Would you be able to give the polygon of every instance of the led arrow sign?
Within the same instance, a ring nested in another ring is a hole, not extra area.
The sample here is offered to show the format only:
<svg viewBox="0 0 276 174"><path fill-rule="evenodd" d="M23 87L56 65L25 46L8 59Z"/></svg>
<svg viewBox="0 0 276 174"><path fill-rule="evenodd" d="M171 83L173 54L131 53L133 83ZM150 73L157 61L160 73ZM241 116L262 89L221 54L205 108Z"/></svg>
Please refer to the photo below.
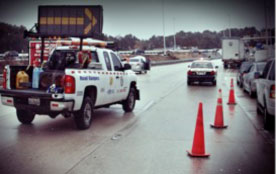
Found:
<svg viewBox="0 0 276 174"><path fill-rule="evenodd" d="M38 29L38 33L45 36L52 36L75 37L93 37L93 35L98 34L98 35L102 34L103 16L103 11L101 6L39 6Z"/></svg>

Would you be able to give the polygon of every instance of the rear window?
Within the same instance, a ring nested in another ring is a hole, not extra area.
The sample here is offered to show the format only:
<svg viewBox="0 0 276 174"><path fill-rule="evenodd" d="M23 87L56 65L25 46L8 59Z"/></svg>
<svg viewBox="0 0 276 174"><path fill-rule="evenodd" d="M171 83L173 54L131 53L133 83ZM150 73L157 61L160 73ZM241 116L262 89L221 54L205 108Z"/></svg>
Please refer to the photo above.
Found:
<svg viewBox="0 0 276 174"><path fill-rule="evenodd" d="M249 70L249 69L252 65L254 63L250 62L243 62L240 68L240 72L242 73L248 70Z"/></svg>
<svg viewBox="0 0 276 174"><path fill-rule="evenodd" d="M263 72L264 68L266 64L264 63L261 63L257 64L257 71L259 72Z"/></svg>
<svg viewBox="0 0 276 174"><path fill-rule="evenodd" d="M263 78L267 78L271 64L273 63L271 59L270 61L267 62L263 71L263 75L262 73Z"/></svg>
<svg viewBox="0 0 276 174"><path fill-rule="evenodd" d="M55 50L51 56L48 63L51 70L63 70L67 67L68 67L72 64L78 63L77 62L76 53L75 51L61 50Z"/></svg>
<svg viewBox="0 0 276 174"><path fill-rule="evenodd" d="M273 62L273 64L271 68L269 76L269 80L275 80L275 62Z"/></svg>
<svg viewBox="0 0 276 174"><path fill-rule="evenodd" d="M139 62L139 59L130 59L130 62Z"/></svg>
<svg viewBox="0 0 276 174"><path fill-rule="evenodd" d="M192 62L191 68L213 68L213 67L212 63L206 62L194 62L193 64Z"/></svg>
<svg viewBox="0 0 276 174"><path fill-rule="evenodd" d="M78 56L80 52L79 50L55 50L51 56L48 62L49 68L52 70L63 70L66 68L86 68L85 63L80 62L80 57ZM87 59L91 61L85 61L90 63L95 62L99 62L99 60L96 52L95 51L89 52L91 51L84 51L82 55L82 60L85 60L86 55L87 57Z"/></svg>

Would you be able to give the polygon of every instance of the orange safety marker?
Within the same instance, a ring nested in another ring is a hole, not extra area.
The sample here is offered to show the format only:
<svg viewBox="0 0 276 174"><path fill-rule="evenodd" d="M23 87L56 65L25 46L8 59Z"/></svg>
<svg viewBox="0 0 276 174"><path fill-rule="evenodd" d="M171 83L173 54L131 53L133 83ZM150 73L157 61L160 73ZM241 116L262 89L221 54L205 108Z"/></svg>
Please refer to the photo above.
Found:
<svg viewBox="0 0 276 174"><path fill-rule="evenodd" d="M231 105L235 105L236 104L235 100L234 87L234 83L232 78L231 80L231 84L229 94L229 99L227 104Z"/></svg>
<svg viewBox="0 0 276 174"><path fill-rule="evenodd" d="M199 105L197 118L195 131L194 136L193 144L192 149L191 151L187 150L188 155L194 157L208 157L211 155L206 153L205 152L204 134L203 116L203 113L202 104L200 101Z"/></svg>
<svg viewBox="0 0 276 174"><path fill-rule="evenodd" d="M223 90L219 89L219 96L217 100L217 104L216 108L215 119L214 124L209 124L212 126L210 127L217 128L227 128L227 125L224 125L223 112L223 106L222 95L222 91Z"/></svg>

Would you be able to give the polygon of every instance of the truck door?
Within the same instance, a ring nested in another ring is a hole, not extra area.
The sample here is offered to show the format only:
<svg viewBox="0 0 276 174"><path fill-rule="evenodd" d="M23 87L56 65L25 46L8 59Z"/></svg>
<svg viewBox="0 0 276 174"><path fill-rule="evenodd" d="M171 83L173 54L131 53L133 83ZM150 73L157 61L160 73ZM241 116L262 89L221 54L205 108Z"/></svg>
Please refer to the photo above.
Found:
<svg viewBox="0 0 276 174"><path fill-rule="evenodd" d="M103 88L103 92L105 97L104 98L104 103L106 104L115 102L116 100L115 93L116 95L116 86L115 81L116 81L114 77L116 75L112 74L114 73L110 57L109 53L106 51L103 52L107 72L106 70L104 73L104 75L102 75L104 79L104 83L102 87Z"/></svg>
<svg viewBox="0 0 276 174"><path fill-rule="evenodd" d="M120 101L124 99L125 99L128 94L128 84L126 76L123 71L123 67L120 60L119 59L113 52L111 52L111 56L113 64L113 67L115 74L114 84L116 89L115 95L116 101Z"/></svg>

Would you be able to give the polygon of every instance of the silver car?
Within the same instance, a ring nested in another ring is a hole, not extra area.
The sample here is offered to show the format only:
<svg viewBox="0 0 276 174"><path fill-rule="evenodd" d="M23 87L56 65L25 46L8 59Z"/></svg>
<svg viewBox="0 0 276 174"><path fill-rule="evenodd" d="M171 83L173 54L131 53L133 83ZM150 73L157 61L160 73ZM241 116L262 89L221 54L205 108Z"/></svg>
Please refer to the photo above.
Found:
<svg viewBox="0 0 276 174"><path fill-rule="evenodd" d="M129 64L131 65L131 69L135 72L137 72L141 74L142 72L147 73L147 70L151 69L150 68L150 64L145 57L141 56L137 56L129 59Z"/></svg>
<svg viewBox="0 0 276 174"><path fill-rule="evenodd" d="M248 70L244 72L242 83L244 84L242 84L244 91L248 92L250 96L251 97L255 97L256 93L256 85L257 77L255 75L257 71L261 75L266 64L266 62L254 62Z"/></svg>
<svg viewBox="0 0 276 174"><path fill-rule="evenodd" d="M262 75L259 74L261 73L256 72L256 76L259 76L259 79L258 79L256 84L257 88L257 112L264 115L264 127L265 129L269 129L272 124L273 122L274 124L275 112L275 57L274 59L270 59L266 64Z"/></svg>

